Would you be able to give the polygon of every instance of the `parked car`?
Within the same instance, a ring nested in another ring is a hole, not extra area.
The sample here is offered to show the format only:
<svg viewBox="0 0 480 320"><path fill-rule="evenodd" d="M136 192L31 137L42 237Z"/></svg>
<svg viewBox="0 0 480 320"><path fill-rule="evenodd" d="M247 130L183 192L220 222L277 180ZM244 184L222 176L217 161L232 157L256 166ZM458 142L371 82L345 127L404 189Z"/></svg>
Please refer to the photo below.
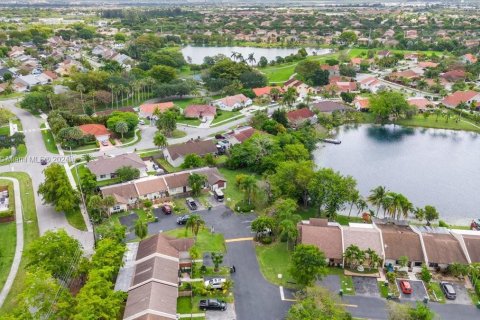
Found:
<svg viewBox="0 0 480 320"><path fill-rule="evenodd" d="M161 208L164 213L164 214L168 215L172 213L172 207L169 205L163 205Z"/></svg>
<svg viewBox="0 0 480 320"><path fill-rule="evenodd" d="M402 292L402 293L407 294L412 294L413 292L413 288L411 286L409 281L405 280L401 280L400 283L400 288Z"/></svg>
<svg viewBox="0 0 480 320"><path fill-rule="evenodd" d="M477 219L473 219L471 223L471 229L473 230L480 231L480 220L478 217Z"/></svg>
<svg viewBox="0 0 480 320"><path fill-rule="evenodd" d="M454 288L452 284L448 282L441 282L440 284L441 288L445 295L447 299L451 300L455 300L456 298L456 293Z"/></svg>
<svg viewBox="0 0 480 320"><path fill-rule="evenodd" d="M109 144L110 143L106 140L104 140L101 142L102 146L108 146Z"/></svg>
<svg viewBox="0 0 480 320"><path fill-rule="evenodd" d="M218 310L225 311L227 307L225 301L214 299L208 299L204 300L200 300L199 303L199 309L202 310Z"/></svg>
<svg viewBox="0 0 480 320"><path fill-rule="evenodd" d="M181 225L185 225L187 221L190 216L191 215L185 215L178 217L176 221L177 221L177 224Z"/></svg>
<svg viewBox="0 0 480 320"><path fill-rule="evenodd" d="M152 166L154 170L160 169L159 168L159 166L158 165L154 163Z"/></svg>
<svg viewBox="0 0 480 320"><path fill-rule="evenodd" d="M207 287L213 289L221 289L226 281L226 279L224 278L211 278L213 279L205 280L204 283L205 287Z"/></svg>
<svg viewBox="0 0 480 320"><path fill-rule="evenodd" d="M144 125L145 124L144 120L140 119L142 120L139 120L139 124L142 125Z"/></svg>
<svg viewBox="0 0 480 320"><path fill-rule="evenodd" d="M197 210L197 208L198 208L196 203L194 199L192 198L187 198L186 201L187 206L192 210Z"/></svg>
<svg viewBox="0 0 480 320"><path fill-rule="evenodd" d="M47 159L43 158L40 160L41 165L47 165L48 161Z"/></svg>
<svg viewBox="0 0 480 320"><path fill-rule="evenodd" d="M218 189L216 189L213 191L214 197L218 202L223 202L224 200L224 195L222 191L223 190Z"/></svg>

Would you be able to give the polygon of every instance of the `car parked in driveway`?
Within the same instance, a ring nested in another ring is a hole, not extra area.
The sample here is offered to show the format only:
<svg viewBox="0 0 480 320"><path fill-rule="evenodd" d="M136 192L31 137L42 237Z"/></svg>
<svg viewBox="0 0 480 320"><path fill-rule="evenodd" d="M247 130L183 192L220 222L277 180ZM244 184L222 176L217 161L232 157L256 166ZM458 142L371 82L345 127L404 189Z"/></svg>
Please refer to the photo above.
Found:
<svg viewBox="0 0 480 320"><path fill-rule="evenodd" d="M451 300L455 300L456 298L456 292L452 284L448 282L441 282L440 285L443 292L447 299Z"/></svg>
<svg viewBox="0 0 480 320"><path fill-rule="evenodd" d="M204 300L200 300L199 303L199 309L202 310L218 310L225 311L227 307L225 301L214 299L208 299Z"/></svg>
<svg viewBox="0 0 480 320"><path fill-rule="evenodd" d="M167 215L171 214L172 212L172 207L169 205L163 205L161 208L163 213Z"/></svg>
<svg viewBox="0 0 480 320"><path fill-rule="evenodd" d="M194 199L189 197L189 198L186 199L186 203L188 207L192 210L197 210L197 208L198 208L196 203Z"/></svg>
<svg viewBox="0 0 480 320"><path fill-rule="evenodd" d="M226 279L224 278L214 278L206 280L204 282L205 287L213 289L222 289L224 284L226 281Z"/></svg>
<svg viewBox="0 0 480 320"><path fill-rule="evenodd" d="M411 286L409 281L405 280L401 280L400 283L400 288L402 292L402 293L407 294L412 294L413 292L413 288Z"/></svg>
<svg viewBox="0 0 480 320"><path fill-rule="evenodd" d="M177 224L181 225L185 225L187 221L190 216L191 215L185 215L178 217L176 221L177 223Z"/></svg>

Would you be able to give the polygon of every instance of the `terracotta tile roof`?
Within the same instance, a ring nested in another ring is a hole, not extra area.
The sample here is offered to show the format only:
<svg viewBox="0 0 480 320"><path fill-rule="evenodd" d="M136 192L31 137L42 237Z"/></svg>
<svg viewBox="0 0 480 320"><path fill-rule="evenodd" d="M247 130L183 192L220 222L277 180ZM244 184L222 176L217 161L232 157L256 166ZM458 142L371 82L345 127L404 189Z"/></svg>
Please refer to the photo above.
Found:
<svg viewBox="0 0 480 320"><path fill-rule="evenodd" d="M361 109L368 109L369 107L369 99L367 98L357 97L354 101L355 104L359 104L359 105Z"/></svg>
<svg viewBox="0 0 480 320"><path fill-rule="evenodd" d="M317 102L312 105L312 109L319 110L317 111L324 112L342 111L350 108L341 103L334 101L319 101L321 102Z"/></svg>
<svg viewBox="0 0 480 320"><path fill-rule="evenodd" d="M358 57L357 58L353 58L351 59L351 63L355 65L360 65L362 63L363 59Z"/></svg>
<svg viewBox="0 0 480 320"><path fill-rule="evenodd" d="M363 250L372 249L381 256L383 255L382 250L382 244L381 240L380 233L377 229L371 228L349 227L342 227L343 236L344 240L344 247L347 248L352 244L357 246Z"/></svg>
<svg viewBox="0 0 480 320"><path fill-rule="evenodd" d="M254 128L249 128L244 130L243 130L238 133L237 133L232 136L236 138L235 139L242 143L243 142L247 139L251 137L256 131Z"/></svg>
<svg viewBox="0 0 480 320"><path fill-rule="evenodd" d="M255 94L258 97L264 95L269 95L271 91L273 88L277 88L280 92L284 91L279 87L265 86L267 87L257 88L253 88L252 90Z"/></svg>
<svg viewBox="0 0 480 320"><path fill-rule="evenodd" d="M450 95L445 97L442 101L442 103L448 106L456 107L457 106L461 103L466 102L472 99L476 96L480 96L480 93L475 91L469 90L471 91L457 91Z"/></svg>
<svg viewBox="0 0 480 320"><path fill-rule="evenodd" d="M161 177L153 177L136 182L135 185L137 189L139 195L142 196L158 192L164 192L168 191L167 185L166 184L164 178L160 176Z"/></svg>
<svg viewBox="0 0 480 320"><path fill-rule="evenodd" d="M84 134L98 136L109 135L110 133L106 127L104 125L100 124L83 124L85 125L80 125L79 128Z"/></svg>
<svg viewBox="0 0 480 320"><path fill-rule="evenodd" d="M318 226L302 224L300 225L301 233L301 244L309 244L317 246L325 255L329 259L343 259L342 238L342 234L340 228L333 226Z"/></svg>
<svg viewBox="0 0 480 320"><path fill-rule="evenodd" d="M422 233L422 235L426 253L429 263L448 264L455 262L463 264L468 264L467 260L461 248L460 244L451 234L429 233Z"/></svg>
<svg viewBox="0 0 480 320"><path fill-rule="evenodd" d="M43 73L49 77L54 80L58 78L58 77L53 71L47 70L43 72Z"/></svg>
<svg viewBox="0 0 480 320"><path fill-rule="evenodd" d="M217 152L216 143L212 140L204 140L202 141L191 141L184 143L179 144L171 145L166 148L172 160L175 160L180 157L184 156L188 154L196 154L200 156L203 156L207 154L211 154Z"/></svg>
<svg viewBox="0 0 480 320"><path fill-rule="evenodd" d="M473 55L469 53L468 53L464 55L464 58L471 63L475 63L477 62L477 58Z"/></svg>
<svg viewBox="0 0 480 320"><path fill-rule="evenodd" d="M310 109L306 108L302 108L297 110L289 111L286 116L290 122L294 122L296 121L308 119L314 116L314 114Z"/></svg>
<svg viewBox="0 0 480 320"><path fill-rule="evenodd" d="M476 262L480 262L480 235L477 236L473 235L463 235L463 239L465 243L466 248L472 263Z"/></svg>
<svg viewBox="0 0 480 320"><path fill-rule="evenodd" d="M438 63L436 63L428 61L422 61L424 62L419 62L418 65L419 67L424 68L434 68L438 66Z"/></svg>
<svg viewBox="0 0 480 320"><path fill-rule="evenodd" d="M407 256L410 261L424 261L423 251L421 245L419 235L412 231L409 226L405 226L389 224L377 224L382 233L386 259L398 260L402 256Z"/></svg>
<svg viewBox="0 0 480 320"><path fill-rule="evenodd" d="M446 79L449 81L453 82L464 79L466 78L466 74L465 71L461 70L453 70L444 73L440 75L441 77Z"/></svg>
<svg viewBox="0 0 480 320"><path fill-rule="evenodd" d="M225 105L231 107L238 103L245 103L250 99L245 96L246 95L240 94L236 94L238 95L224 97L224 98L216 100L215 102L224 104Z"/></svg>
<svg viewBox="0 0 480 320"><path fill-rule="evenodd" d="M119 168L124 166L128 166L139 169L147 168L143 160L135 153L128 153L112 157L106 156L101 156L96 160L88 162L86 165L91 172L96 175L103 175L113 173Z"/></svg>
<svg viewBox="0 0 480 320"><path fill-rule="evenodd" d="M418 109L420 110L424 110L427 109L428 104L433 106L433 103L427 99L422 97L413 97L406 100L410 105L414 106Z"/></svg>
<svg viewBox="0 0 480 320"><path fill-rule="evenodd" d="M329 66L331 65L325 64L320 66L322 70L326 70L331 71L329 70L338 71L339 69L339 65Z"/></svg>
<svg viewBox="0 0 480 320"><path fill-rule="evenodd" d="M163 112L175 106L173 102L164 102L162 103L144 104L139 107L139 108L142 113L149 114L153 114L157 109L162 112Z"/></svg>
<svg viewBox="0 0 480 320"><path fill-rule="evenodd" d="M197 118L205 116L208 117L215 116L216 114L216 107L208 105L190 105L184 109L184 116L188 118Z"/></svg>
<svg viewBox="0 0 480 320"><path fill-rule="evenodd" d="M394 78L405 78L410 79L419 77L420 75L413 70L410 69L408 70L398 72L394 72L389 75L389 77Z"/></svg>

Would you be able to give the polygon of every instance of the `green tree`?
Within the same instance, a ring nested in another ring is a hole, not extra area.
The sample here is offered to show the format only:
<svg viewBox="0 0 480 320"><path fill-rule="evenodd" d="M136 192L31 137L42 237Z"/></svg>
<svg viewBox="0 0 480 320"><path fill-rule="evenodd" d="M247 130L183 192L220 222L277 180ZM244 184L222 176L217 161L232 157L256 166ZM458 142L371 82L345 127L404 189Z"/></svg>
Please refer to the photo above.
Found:
<svg viewBox="0 0 480 320"><path fill-rule="evenodd" d="M432 276L425 263L421 265L423 266L422 267L421 271L420 276L422 280L423 281L428 285L430 282L432 278Z"/></svg>
<svg viewBox="0 0 480 320"><path fill-rule="evenodd" d="M314 165L312 161L286 161L279 163L274 174L269 177L269 180L271 184L272 190L276 196L281 196L286 197L300 201L300 199L305 207L307 205L309 197L309 184L314 174L313 169Z"/></svg>
<svg viewBox="0 0 480 320"><path fill-rule="evenodd" d="M63 230L56 231L48 231L42 236L33 241L28 245L24 254L27 262L27 270L31 270L42 269L48 272L58 279L67 275L68 275L70 269L76 270L75 269L82 254L80 243L75 239L71 237Z"/></svg>
<svg viewBox="0 0 480 320"><path fill-rule="evenodd" d="M290 87L289 87L285 93L283 95L282 100L283 104L290 108L296 100L297 94L296 90L294 88Z"/></svg>
<svg viewBox="0 0 480 320"><path fill-rule="evenodd" d="M394 122L398 119L403 115L406 115L408 111L412 109L406 100L402 93L396 92L385 91L373 96L369 100L370 110L375 117L377 121L383 124L391 120Z"/></svg>
<svg viewBox="0 0 480 320"><path fill-rule="evenodd" d="M4 108L0 108L0 125L4 125L8 124L10 120L14 118L15 116L11 111Z"/></svg>
<svg viewBox="0 0 480 320"><path fill-rule="evenodd" d="M124 134L128 132L129 131L128 124L126 122L120 121L115 124L115 131L116 133L120 133L121 135L122 141L124 137Z"/></svg>
<svg viewBox="0 0 480 320"><path fill-rule="evenodd" d="M44 182L39 185L38 194L41 195L45 203L54 205L56 211L62 211L69 212L75 209L78 205L79 200L78 195L71 185L63 167L59 163L54 163L49 166L43 171L45 176Z"/></svg>
<svg viewBox="0 0 480 320"><path fill-rule="evenodd" d="M255 232L256 232L256 237L262 236L262 237L267 235L267 231L269 230L273 232L273 231L275 227L275 222L273 218L265 215L262 215L258 217L251 223L251 230Z"/></svg>
<svg viewBox="0 0 480 320"><path fill-rule="evenodd" d="M135 234L138 238L143 239L147 236L148 232L148 227L146 223L141 219L140 218L136 221L134 229L135 230Z"/></svg>
<svg viewBox="0 0 480 320"><path fill-rule="evenodd" d="M168 142L166 137L165 136L165 135L160 132L156 132L153 139L154 144L161 149L162 149L168 146Z"/></svg>
<svg viewBox="0 0 480 320"><path fill-rule="evenodd" d="M92 256L91 263L91 267L95 269L102 269L106 267L112 267L115 269L111 272L116 275L123 263L123 256L126 251L126 248L124 244L112 238L104 238L97 242L94 255Z"/></svg>
<svg viewBox="0 0 480 320"><path fill-rule="evenodd" d="M205 175L194 173L192 173L188 178L188 185L191 189L191 193L193 197L199 196L207 181L207 177Z"/></svg>
<svg viewBox="0 0 480 320"><path fill-rule="evenodd" d="M342 305L338 298L334 297L327 289L320 287L309 287L296 294L296 303L292 305L287 315L287 320L350 320L351 316Z"/></svg>
<svg viewBox="0 0 480 320"><path fill-rule="evenodd" d="M161 83L166 83L170 82L176 78L177 74L175 69L171 67L162 65L157 65L152 67L150 71L148 72L149 76L158 81Z"/></svg>
<svg viewBox="0 0 480 320"><path fill-rule="evenodd" d="M223 253L219 252L212 252L211 255L212 262L214 265L214 271L217 272L219 271L219 267L223 262Z"/></svg>
<svg viewBox="0 0 480 320"><path fill-rule="evenodd" d="M76 305L74 311L75 314L72 320L97 319L117 319L119 316L124 304L127 295L125 292L113 290L113 283L108 279L111 277L112 271L111 266L110 268L94 269L88 274L88 280L76 296Z"/></svg>
<svg viewBox="0 0 480 320"><path fill-rule="evenodd" d="M114 111L109 117L107 121L107 127L111 130L120 133L122 132L116 130L117 128L117 123L118 123L122 122L127 124L128 126L128 131L124 132L125 133L130 132L134 132L139 122L139 118L138 117L135 113L131 112L122 112Z"/></svg>
<svg viewBox="0 0 480 320"><path fill-rule="evenodd" d="M388 191L385 186L378 186L370 191L370 194L367 199L371 204L377 207L376 216L378 216L378 213L382 205L384 200L387 195Z"/></svg>
<svg viewBox="0 0 480 320"><path fill-rule="evenodd" d="M259 60L259 64L258 62L259 67L263 68L267 66L268 65L268 61L266 57L265 56L261 56Z"/></svg>
<svg viewBox="0 0 480 320"><path fill-rule="evenodd" d="M295 249L292 255L290 273L300 286L309 286L317 279L326 273L326 262L325 255L314 245L299 244Z"/></svg>
<svg viewBox="0 0 480 320"><path fill-rule="evenodd" d="M157 127L160 131L161 131L168 137L170 137L176 129L177 125L176 116L175 112L171 111L165 111L165 112L158 114Z"/></svg>
<svg viewBox="0 0 480 320"><path fill-rule="evenodd" d="M399 257L399 265L402 267L407 267L409 260L410 259L406 256L403 256Z"/></svg>
<svg viewBox="0 0 480 320"><path fill-rule="evenodd" d="M340 41L346 44L351 44L356 42L357 40L357 35L352 31L343 31L339 37L339 39Z"/></svg>
<svg viewBox="0 0 480 320"><path fill-rule="evenodd" d="M198 155L193 153L191 154L187 154L184 159L184 161L181 166L182 169L198 168L204 165L204 160Z"/></svg>
<svg viewBox="0 0 480 320"><path fill-rule="evenodd" d="M236 176L236 183L238 188L244 193L244 197L248 204L251 204L253 196L258 188L256 178L252 175L248 175L242 174Z"/></svg>
<svg viewBox="0 0 480 320"><path fill-rule="evenodd" d="M296 224L291 220L286 219L282 221L281 221L279 225L279 231L280 239L287 242L287 247L290 248L292 247L290 245L295 243L298 237L298 230Z"/></svg>
<svg viewBox="0 0 480 320"><path fill-rule="evenodd" d="M190 229L194 235L196 238L197 236L199 231L205 224L205 222L201 216L197 214L191 214L187 220L185 225L187 230Z"/></svg>
<svg viewBox="0 0 480 320"><path fill-rule="evenodd" d="M50 109L47 94L43 92L31 92L26 95L20 103L21 108L26 109L33 112L44 111L46 111Z"/></svg>
<svg viewBox="0 0 480 320"><path fill-rule="evenodd" d="M140 173L139 169L129 166L122 166L115 171L115 176L122 182L130 181L139 178L140 174Z"/></svg>
<svg viewBox="0 0 480 320"><path fill-rule="evenodd" d="M427 225L430 225L430 222L438 219L439 218L439 214L435 207L430 205L426 205L424 209L425 215L425 220L427 221Z"/></svg>

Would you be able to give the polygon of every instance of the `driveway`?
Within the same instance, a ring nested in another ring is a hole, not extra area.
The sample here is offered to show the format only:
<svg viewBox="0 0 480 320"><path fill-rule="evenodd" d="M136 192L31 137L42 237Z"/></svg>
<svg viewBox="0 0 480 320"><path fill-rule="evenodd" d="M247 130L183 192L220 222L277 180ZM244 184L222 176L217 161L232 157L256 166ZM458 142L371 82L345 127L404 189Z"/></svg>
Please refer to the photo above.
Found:
<svg viewBox="0 0 480 320"><path fill-rule="evenodd" d="M321 280L316 282L317 285L327 288L330 291L335 294L338 294L341 288L340 281L340 279L338 275L327 275Z"/></svg>
<svg viewBox="0 0 480 320"><path fill-rule="evenodd" d="M235 309L234 304L230 303L227 304L227 309L224 311L216 311L212 310L210 311L206 311L205 319L209 320L235 320L236 318Z"/></svg>
<svg viewBox="0 0 480 320"><path fill-rule="evenodd" d="M407 280L410 284L413 290L412 294L403 294L400 288L400 280L396 279L398 289L400 293L400 299L404 301L423 301L424 297L428 295L426 291L425 287L422 281L418 280Z"/></svg>
<svg viewBox="0 0 480 320"><path fill-rule="evenodd" d="M237 271L231 275L234 282L235 307L237 320L252 320L256 319L267 320L277 320L284 319L292 302L281 300L280 292L278 287L266 281L260 271L255 252L254 243L247 240L227 243L227 252L225 264L230 265L235 265Z"/></svg>
<svg viewBox="0 0 480 320"><path fill-rule="evenodd" d="M373 297L380 297L380 295L377 282L378 282L376 278L370 277L353 276L352 279L354 286L356 295L366 296Z"/></svg>
<svg viewBox="0 0 480 320"><path fill-rule="evenodd" d="M464 285L455 283L451 283L454 288L456 293L456 299L454 300L445 299L446 303L449 304L457 304L468 305L472 305L472 300L471 300L467 290Z"/></svg>

